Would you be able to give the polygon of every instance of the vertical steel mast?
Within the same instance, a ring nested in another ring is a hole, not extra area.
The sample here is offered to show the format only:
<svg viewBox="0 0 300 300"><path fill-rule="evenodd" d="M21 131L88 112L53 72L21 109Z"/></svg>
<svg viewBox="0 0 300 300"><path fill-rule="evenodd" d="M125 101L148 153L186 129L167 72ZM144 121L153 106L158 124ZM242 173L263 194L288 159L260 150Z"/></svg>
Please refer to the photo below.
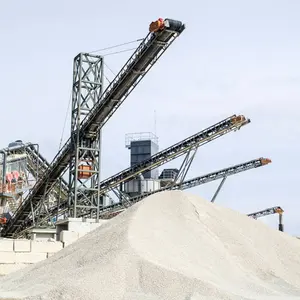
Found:
<svg viewBox="0 0 300 300"><path fill-rule="evenodd" d="M97 217L99 213L100 199L99 194L101 139L101 131L80 133L80 125L85 116L89 114L91 110L100 98L103 91L103 57L98 55L93 55L85 53L80 53L74 58L73 73L72 105L71 118L71 157L69 167L69 193L68 197L69 211L69 216L76 218L79 212L85 211L97 211ZM92 197L87 198L83 196L78 202L78 194L83 195L92 195ZM94 193L87 193L90 192L94 191Z"/></svg>

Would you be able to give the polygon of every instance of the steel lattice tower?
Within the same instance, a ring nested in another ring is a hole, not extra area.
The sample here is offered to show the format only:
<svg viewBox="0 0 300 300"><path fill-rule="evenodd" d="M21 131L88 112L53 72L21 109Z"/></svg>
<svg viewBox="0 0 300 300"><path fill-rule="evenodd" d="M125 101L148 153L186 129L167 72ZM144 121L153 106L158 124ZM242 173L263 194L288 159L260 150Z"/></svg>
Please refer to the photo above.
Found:
<svg viewBox="0 0 300 300"><path fill-rule="evenodd" d="M90 132L83 135L80 132L80 124L87 114L89 114L97 101L99 100L103 90L103 57L98 55L93 55L85 53L80 53L74 58L73 73L72 105L71 120L71 136L72 154L69 166L69 195L68 199L69 209L69 217L76 217L80 211L97 211L97 217L99 212L100 200L99 186L100 178L101 135L101 131L92 134ZM78 199L78 194L88 195L87 191L97 191L98 188L98 192L94 193L90 198L82 197L79 203Z"/></svg>

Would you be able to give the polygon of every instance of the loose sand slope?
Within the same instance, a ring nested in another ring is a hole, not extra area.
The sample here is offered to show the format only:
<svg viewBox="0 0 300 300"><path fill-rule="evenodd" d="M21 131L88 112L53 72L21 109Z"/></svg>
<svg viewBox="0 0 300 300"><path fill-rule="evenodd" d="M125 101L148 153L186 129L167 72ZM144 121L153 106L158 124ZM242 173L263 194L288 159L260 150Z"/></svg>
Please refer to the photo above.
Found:
<svg viewBox="0 0 300 300"><path fill-rule="evenodd" d="M178 191L173 191L153 195L55 255L49 259L0 280L0 297L28 297L28 299L61 300L86 300L90 299L117 300L153 300L164 299L177 300L220 299L270 299L265 296L273 296L277 299L300 299L300 241L283 233L271 229L259 221L253 220L236 212L205 201L198 197Z"/></svg>

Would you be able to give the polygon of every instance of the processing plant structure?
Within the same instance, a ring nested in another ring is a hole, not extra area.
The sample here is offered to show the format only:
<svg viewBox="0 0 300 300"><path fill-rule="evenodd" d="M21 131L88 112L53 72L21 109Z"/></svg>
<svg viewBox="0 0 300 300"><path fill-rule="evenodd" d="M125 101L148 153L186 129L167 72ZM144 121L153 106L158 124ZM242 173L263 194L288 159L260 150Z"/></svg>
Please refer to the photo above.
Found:
<svg viewBox="0 0 300 300"><path fill-rule="evenodd" d="M0 216L1 236L11 238L24 237L32 229L52 224L61 219L90 217L99 220L113 217L135 203L152 194L168 190L187 189L216 180L221 180L220 185L210 201L214 202L227 177L233 175L269 164L272 160L262 157L190 179L185 178L199 147L230 133L239 130L251 122L243 115L232 115L159 152L157 137L151 133L143 134L131 134L126 136L126 146L130 151L130 167L104 180L100 180L101 130L105 124L154 65L185 29L185 25L180 21L169 19L159 19L149 25L149 32L107 88L103 88L104 68L104 56L87 53L80 53L74 58L71 124L70 137L55 156L52 162L48 162L40 152L38 143L27 143L17 140L0 151L2 157L0 168L1 181L0 190ZM180 168L164 169L159 175L158 168L179 157L184 157ZM274 213L279 213L281 217L284 210L279 207L248 215L255 218ZM279 230L283 231L282 219L280 218ZM112 199L111 192L117 200Z"/></svg>

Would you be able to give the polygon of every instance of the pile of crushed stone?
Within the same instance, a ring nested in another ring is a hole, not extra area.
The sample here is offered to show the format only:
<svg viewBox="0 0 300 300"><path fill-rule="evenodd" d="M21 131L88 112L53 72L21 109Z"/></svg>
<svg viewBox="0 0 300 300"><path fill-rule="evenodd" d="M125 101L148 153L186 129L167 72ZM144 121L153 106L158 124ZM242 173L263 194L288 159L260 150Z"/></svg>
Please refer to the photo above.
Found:
<svg viewBox="0 0 300 300"><path fill-rule="evenodd" d="M199 197L180 191L167 191L150 196L58 253L46 260L0 279L0 297L34 300L100 300L160 300L241 299L272 299L300 299L300 241L286 234L275 230L260 222L232 210L204 200Z"/></svg>

